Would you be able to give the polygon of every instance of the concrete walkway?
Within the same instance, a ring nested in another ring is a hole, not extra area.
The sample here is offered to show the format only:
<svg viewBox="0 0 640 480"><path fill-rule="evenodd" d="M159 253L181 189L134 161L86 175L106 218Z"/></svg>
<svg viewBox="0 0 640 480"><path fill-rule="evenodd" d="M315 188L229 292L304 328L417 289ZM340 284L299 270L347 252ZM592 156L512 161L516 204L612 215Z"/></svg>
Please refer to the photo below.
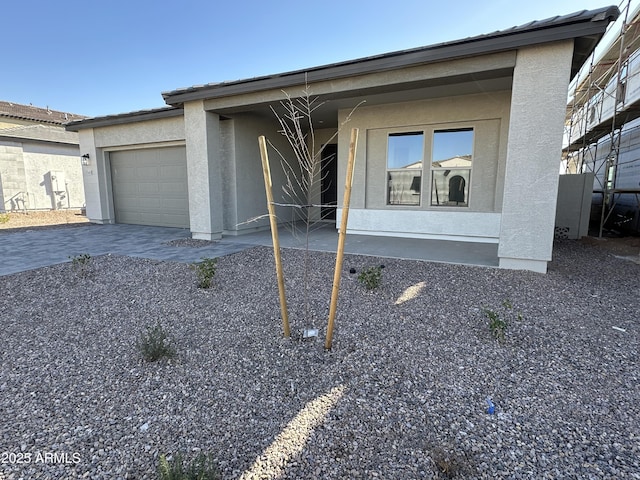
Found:
<svg viewBox="0 0 640 480"><path fill-rule="evenodd" d="M190 238L190 232L186 229L117 224L113 225L91 225L53 229L34 229L8 233L0 232L0 276L70 261L69 257L85 254L96 256L109 253L128 256L190 263L198 261L204 257L216 257L235 253L257 245L271 246L271 234L268 230L235 237L226 237L212 244L197 248L166 245L173 240ZM498 266L497 244L457 242L354 235L347 235L345 253L477 265ZM310 236L309 249L322 251L336 251L338 236L335 226L327 224L316 229ZM279 234L281 246L289 248L305 248L304 235L295 236L282 227Z"/></svg>

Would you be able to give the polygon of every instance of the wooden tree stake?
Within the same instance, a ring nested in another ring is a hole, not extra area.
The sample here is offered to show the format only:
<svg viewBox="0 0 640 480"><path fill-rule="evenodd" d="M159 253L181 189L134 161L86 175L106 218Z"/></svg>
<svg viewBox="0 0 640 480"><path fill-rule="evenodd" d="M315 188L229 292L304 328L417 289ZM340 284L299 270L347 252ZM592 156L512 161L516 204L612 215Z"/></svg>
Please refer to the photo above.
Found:
<svg viewBox="0 0 640 480"><path fill-rule="evenodd" d="M351 132L345 187L341 223L339 233L336 261L333 283L331 302L326 336L325 349L330 350L332 345L332 339L341 275L348 217L355 159L358 135L358 128L353 128Z"/></svg>
<svg viewBox="0 0 640 480"><path fill-rule="evenodd" d="M267 206L269 214L277 276L278 285L284 336L290 338L290 331L287 306L285 292L284 278L281 259L278 233L277 220L275 212L272 189L272 183L265 136L260 136L258 139L259 143L265 186L267 201Z"/></svg>

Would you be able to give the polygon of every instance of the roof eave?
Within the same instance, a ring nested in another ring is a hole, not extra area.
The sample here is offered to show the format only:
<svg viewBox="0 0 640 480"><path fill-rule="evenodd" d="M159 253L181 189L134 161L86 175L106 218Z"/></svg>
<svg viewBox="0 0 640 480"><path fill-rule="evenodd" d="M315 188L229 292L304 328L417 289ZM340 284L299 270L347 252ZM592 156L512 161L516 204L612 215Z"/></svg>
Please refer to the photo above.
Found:
<svg viewBox="0 0 640 480"><path fill-rule="evenodd" d="M78 131L83 129L94 128L124 124L129 124L133 122L149 121L159 119L170 118L183 115L183 109L174 107L165 107L152 110L147 110L90 118L71 122L65 125L66 130L79 132Z"/></svg>
<svg viewBox="0 0 640 480"><path fill-rule="evenodd" d="M63 122L52 120L47 120L38 118L15 114L4 113L0 112L0 117L13 119L32 122L36 122L41 124L45 124L55 126L61 126L59 127L65 126Z"/></svg>
<svg viewBox="0 0 640 480"><path fill-rule="evenodd" d="M78 147L78 141L74 139L67 139L63 138L49 139L40 138L24 135L11 135L7 134L0 130L0 141L24 142L24 143L28 142L36 144L41 144L48 145L53 144L69 146L74 147Z"/></svg>

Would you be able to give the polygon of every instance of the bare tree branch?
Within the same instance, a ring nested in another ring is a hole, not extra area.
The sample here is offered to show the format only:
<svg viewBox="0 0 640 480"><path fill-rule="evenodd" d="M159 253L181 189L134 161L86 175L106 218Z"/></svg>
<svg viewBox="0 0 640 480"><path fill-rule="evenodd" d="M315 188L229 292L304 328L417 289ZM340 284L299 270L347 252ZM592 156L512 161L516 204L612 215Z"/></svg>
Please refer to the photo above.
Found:
<svg viewBox="0 0 640 480"><path fill-rule="evenodd" d="M287 158L270 140L269 145L277 152L284 175L284 182L282 186L283 202L272 202L279 207L291 208L294 220L290 226L293 235L297 236L296 218L302 223L306 246L304 268L304 306L305 322L313 324L309 303L309 236L318 226L319 221L325 218L329 213L322 213L323 209L335 209L338 205L330 205L314 202L314 196L327 190L331 185L322 186L328 177L328 172L322 172L323 153L326 146L334 141L345 124L349 122L357 108L365 102L360 102L352 109L341 123L335 133L317 151L313 114L326 103L317 96L313 96L307 81L299 97L293 98L287 93L283 91L285 98L280 104L283 113L279 114L273 106L269 107L277 118L280 128L277 132L284 137L291 148L292 157ZM319 220L316 212L319 208Z"/></svg>

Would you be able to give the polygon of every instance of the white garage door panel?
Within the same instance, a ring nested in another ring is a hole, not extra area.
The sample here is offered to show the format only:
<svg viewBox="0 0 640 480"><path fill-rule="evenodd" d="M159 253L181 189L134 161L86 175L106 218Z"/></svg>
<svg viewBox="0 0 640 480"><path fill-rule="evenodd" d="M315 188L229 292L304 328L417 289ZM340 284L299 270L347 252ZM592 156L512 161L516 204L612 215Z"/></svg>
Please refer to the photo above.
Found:
<svg viewBox="0 0 640 480"><path fill-rule="evenodd" d="M178 215L164 214L164 218L167 218L175 223L179 222L182 218L182 216L180 215Z"/></svg>
<svg viewBox="0 0 640 480"><path fill-rule="evenodd" d="M118 219L119 223L134 224L139 224L138 220L139 216L136 214L131 214L128 212L120 212L119 215Z"/></svg>
<svg viewBox="0 0 640 480"><path fill-rule="evenodd" d="M112 152L110 154L114 205L116 222L136 224L189 228L186 156L184 146Z"/></svg>
<svg viewBox="0 0 640 480"><path fill-rule="evenodd" d="M112 170L112 180L116 180L125 184L129 183L129 179L134 178L136 172L135 168L131 168L124 166L119 166Z"/></svg>
<svg viewBox="0 0 640 480"><path fill-rule="evenodd" d="M156 211L161 209L163 205L161 199L159 198L141 197L138 206L142 208L145 212L149 213L153 213Z"/></svg>
<svg viewBox="0 0 640 480"><path fill-rule="evenodd" d="M158 186L160 192L169 197L179 199L183 198L183 194L182 190L184 185L180 183L165 183Z"/></svg>
<svg viewBox="0 0 640 480"><path fill-rule="evenodd" d="M183 200L179 199L168 198L160 199L160 207L167 211L167 213L173 214L177 214L183 211L188 208L188 201Z"/></svg>
<svg viewBox="0 0 640 480"><path fill-rule="evenodd" d="M160 181L160 169L157 167L149 167L145 168L143 167L139 167L135 169L136 177L139 179L143 179L146 181Z"/></svg>
<svg viewBox="0 0 640 480"><path fill-rule="evenodd" d="M181 168L172 166L168 166L170 167L161 167L160 170L160 175L165 178L185 178L183 175L187 172L183 172Z"/></svg>
<svg viewBox="0 0 640 480"><path fill-rule="evenodd" d="M134 197L138 196L138 192L137 185L123 183L118 185L118 196L121 198L130 197ZM115 180L112 179L112 180L115 185Z"/></svg>
<svg viewBox="0 0 640 480"><path fill-rule="evenodd" d="M140 195L144 195L153 194L157 195L160 191L160 186L157 184L146 183L142 183L140 184L139 184L138 188Z"/></svg>

